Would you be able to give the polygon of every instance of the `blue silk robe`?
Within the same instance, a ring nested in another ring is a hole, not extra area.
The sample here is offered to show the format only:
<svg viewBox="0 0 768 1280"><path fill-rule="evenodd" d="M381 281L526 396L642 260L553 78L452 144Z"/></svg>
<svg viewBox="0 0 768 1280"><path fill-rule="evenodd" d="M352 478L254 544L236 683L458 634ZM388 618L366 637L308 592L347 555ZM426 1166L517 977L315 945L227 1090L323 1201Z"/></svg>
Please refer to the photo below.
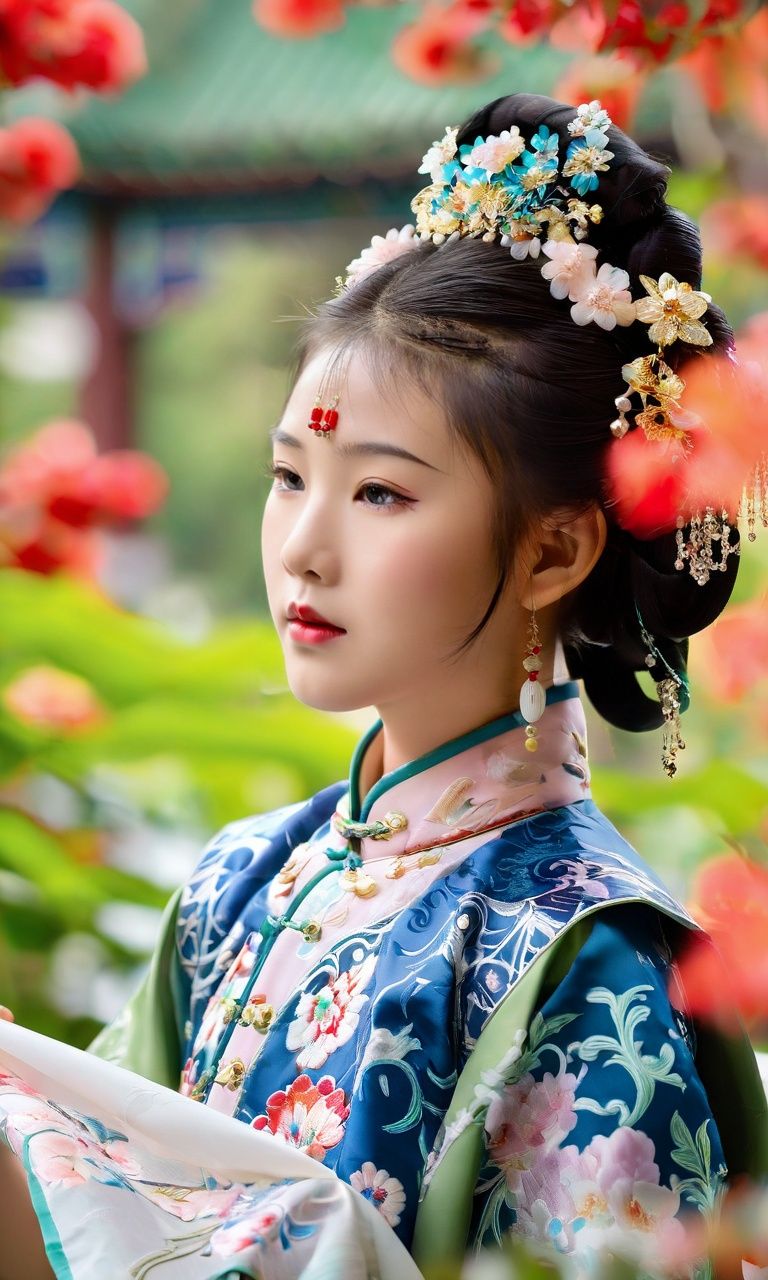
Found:
<svg viewBox="0 0 768 1280"><path fill-rule="evenodd" d="M369 1201L420 1265L458 1258L464 1249L500 1242L510 1232L548 1243L565 1255L584 1258L603 1245L634 1249L645 1265L681 1246L681 1215L712 1211L727 1172L723 1136L698 1065L696 1034L680 990L671 998L675 954L694 923L591 799L584 716L575 681L548 688L537 753L528 753L519 712L499 718L382 777L364 798L358 790L363 758L380 745L379 723L360 741L348 779L303 802L229 824L208 844L190 880L173 902L147 981L135 1000L91 1048L95 1053L178 1088L181 1093L308 1153ZM232 1275L300 1277L323 1241L295 1186L279 1182L228 1208L224 1231L240 1232L242 1247L231 1261ZM516 1024L511 1001L524 989L533 994Z"/></svg>

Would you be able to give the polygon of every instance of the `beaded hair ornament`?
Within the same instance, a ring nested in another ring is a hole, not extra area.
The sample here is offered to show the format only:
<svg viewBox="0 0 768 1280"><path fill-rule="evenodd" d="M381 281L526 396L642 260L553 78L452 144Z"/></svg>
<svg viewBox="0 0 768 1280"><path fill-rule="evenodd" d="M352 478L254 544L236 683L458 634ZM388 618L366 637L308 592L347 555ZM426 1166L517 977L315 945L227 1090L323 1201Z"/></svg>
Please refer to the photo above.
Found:
<svg viewBox="0 0 768 1280"><path fill-rule="evenodd" d="M418 172L431 178L410 203L417 222L376 237L346 268L346 279L337 278L338 293L349 289L386 262L428 240L439 247L466 235L496 241L516 260L536 259L555 299L569 301L572 320L579 326L595 324L607 331L641 321L657 351L639 356L621 367L627 389L615 399L616 416L609 426L617 442L629 432L634 395L641 403L633 418L648 442L668 446L656 463L671 470L694 449L694 431L703 425L701 419L681 404L686 382L664 360L665 349L679 341L703 349L714 341L702 321L712 297L665 272L657 279L639 275L646 296L632 298L628 272L607 262L597 263L598 249L588 243L589 228L602 222L603 208L589 199L615 155L608 147L611 118L597 99L578 106L575 118L567 124L570 140L561 166L560 137L541 124L528 144L517 126L485 138L478 136L472 145L457 146L458 127L451 127L427 151ZM763 455L744 485L739 511L734 514L721 502L675 515L677 570L687 569L700 586L716 571L725 571L729 554L740 554L740 543L730 538L745 510L750 541L755 539L755 510L768 528L768 460ZM638 617L649 651L648 666L659 662L670 672L657 686L665 720L664 768L673 775L675 750L683 746L678 717L689 701L687 678L669 667ZM328 439L338 422L337 398L325 409L318 398L307 425L320 437Z"/></svg>

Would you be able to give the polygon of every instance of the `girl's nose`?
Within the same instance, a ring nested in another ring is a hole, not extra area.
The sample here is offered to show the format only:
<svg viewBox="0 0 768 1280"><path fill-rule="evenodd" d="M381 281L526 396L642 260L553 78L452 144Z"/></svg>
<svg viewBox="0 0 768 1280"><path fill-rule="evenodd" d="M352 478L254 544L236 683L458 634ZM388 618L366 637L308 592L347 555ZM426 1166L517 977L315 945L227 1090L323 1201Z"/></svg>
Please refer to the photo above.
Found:
<svg viewBox="0 0 768 1280"><path fill-rule="evenodd" d="M306 501L284 540L281 549L281 562L284 569L293 576L302 577L309 575L324 582L331 582L337 572L338 564L333 527L327 503Z"/></svg>

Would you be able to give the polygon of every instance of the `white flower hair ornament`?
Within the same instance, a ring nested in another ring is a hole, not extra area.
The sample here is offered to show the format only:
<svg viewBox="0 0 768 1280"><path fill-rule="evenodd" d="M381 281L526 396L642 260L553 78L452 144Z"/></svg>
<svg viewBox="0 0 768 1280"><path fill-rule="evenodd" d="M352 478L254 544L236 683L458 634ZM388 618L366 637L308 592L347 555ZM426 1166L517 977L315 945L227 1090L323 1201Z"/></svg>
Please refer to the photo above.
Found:
<svg viewBox="0 0 768 1280"><path fill-rule="evenodd" d="M664 348L679 341L704 349L713 339L702 321L712 297L665 272L656 280L641 274L645 296L634 300L626 270L597 260L598 250L587 242L590 226L602 221L603 207L584 198L599 187L599 174L608 170L615 154L608 148L611 119L598 100L578 105L576 116L567 126L571 136L561 168L560 137L543 124L527 143L517 126L459 147L457 127L451 127L427 151L418 172L431 178L410 203L417 222L376 237L347 268L346 279L337 278L338 293L353 287L377 268L428 240L439 246L466 235L496 241L517 260L536 259L555 299L570 302L570 314L577 326L595 324L607 331L639 321L649 326L648 335L657 352L639 356L621 368L627 389L614 400L618 416L609 425L617 444L628 434L634 394L643 406L633 416L651 452L637 459L637 431L629 438L634 451L609 463L617 522L638 537L653 537L676 528L677 569L688 567L694 580L702 586L714 570L725 570L728 555L741 550L728 536L745 510L751 541L755 538L755 510L768 528L768 459L758 453L736 501L719 489L717 474L687 487L685 464L706 432L702 419L680 403L686 383L663 359ZM677 492L676 510L650 502L654 516L649 520L648 490ZM326 437L331 429L318 408L308 426ZM621 485L630 475L631 500L626 500ZM637 472L643 470L649 482L644 491Z"/></svg>

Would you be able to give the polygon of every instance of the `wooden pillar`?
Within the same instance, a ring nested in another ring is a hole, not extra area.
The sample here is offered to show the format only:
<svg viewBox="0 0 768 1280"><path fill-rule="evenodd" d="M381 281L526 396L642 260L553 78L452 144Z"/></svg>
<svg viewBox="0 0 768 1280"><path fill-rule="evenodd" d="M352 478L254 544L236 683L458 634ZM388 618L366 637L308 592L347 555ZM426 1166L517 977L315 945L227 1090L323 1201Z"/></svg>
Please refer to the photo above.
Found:
<svg viewBox="0 0 768 1280"><path fill-rule="evenodd" d="M116 211L114 204L106 203L93 203L91 217L89 275L85 302L96 329L98 346L94 365L80 389L79 416L94 431L100 450L132 447L134 436L134 334L121 320L115 310L115 241Z"/></svg>

